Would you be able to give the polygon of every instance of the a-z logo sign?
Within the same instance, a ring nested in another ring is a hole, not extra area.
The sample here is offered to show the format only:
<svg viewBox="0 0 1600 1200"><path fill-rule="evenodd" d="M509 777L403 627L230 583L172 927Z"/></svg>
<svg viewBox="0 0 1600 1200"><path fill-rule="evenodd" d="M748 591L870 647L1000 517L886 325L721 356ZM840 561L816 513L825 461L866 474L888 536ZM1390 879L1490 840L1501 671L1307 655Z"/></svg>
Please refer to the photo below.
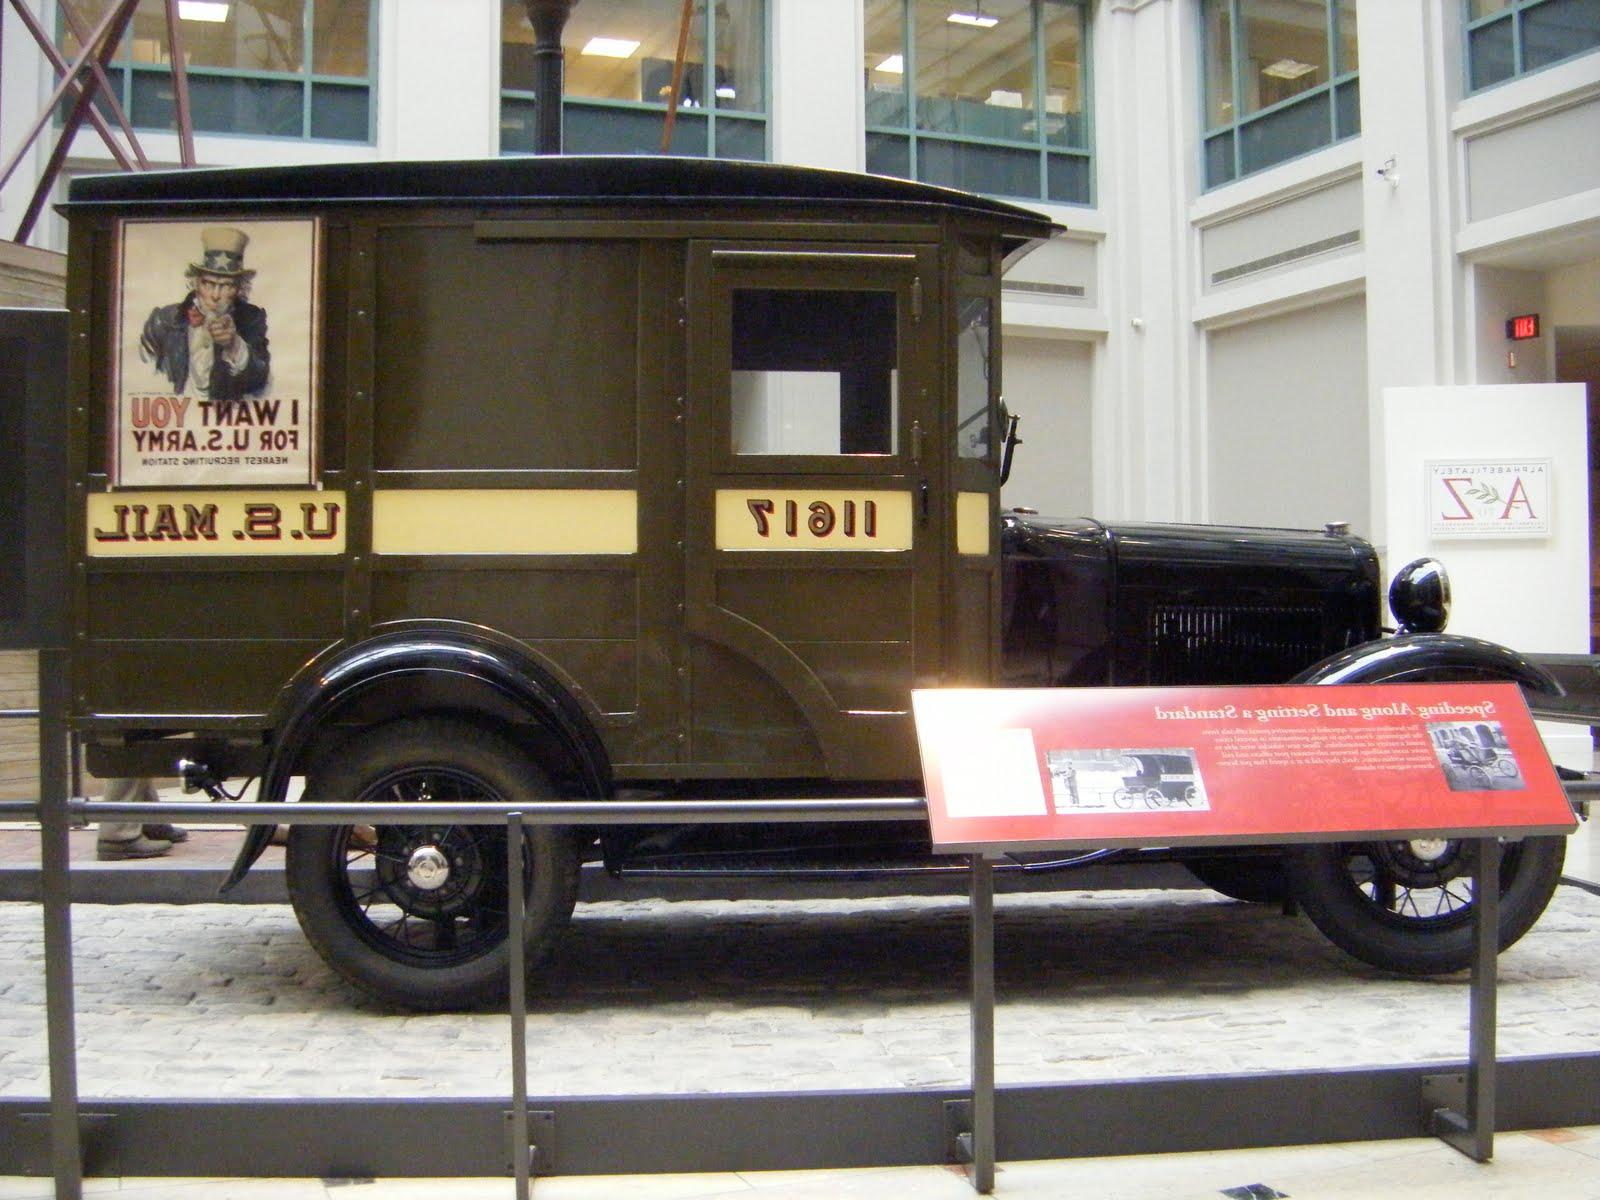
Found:
<svg viewBox="0 0 1600 1200"><path fill-rule="evenodd" d="M1430 535L1436 538L1543 537L1550 536L1551 484L1552 460L1512 460L1428 462L1427 467L1427 496Z"/></svg>
<svg viewBox="0 0 1600 1200"><path fill-rule="evenodd" d="M893 491L824 491L727 489L716 494L716 546L722 550L780 550L861 551L906 550L912 547L912 509L910 493Z"/></svg>
<svg viewBox="0 0 1600 1200"><path fill-rule="evenodd" d="M345 547L345 502L342 492L304 491L245 493L230 491L194 492L97 493L89 497L87 509L87 554L95 557L341 554Z"/></svg>

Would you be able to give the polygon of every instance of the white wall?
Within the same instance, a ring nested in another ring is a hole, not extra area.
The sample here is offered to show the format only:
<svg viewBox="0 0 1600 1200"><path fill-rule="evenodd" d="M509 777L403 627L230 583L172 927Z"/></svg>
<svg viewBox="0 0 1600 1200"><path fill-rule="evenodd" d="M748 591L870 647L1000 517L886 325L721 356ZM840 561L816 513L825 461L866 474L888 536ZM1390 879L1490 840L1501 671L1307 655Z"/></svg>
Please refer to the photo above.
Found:
<svg viewBox="0 0 1600 1200"><path fill-rule="evenodd" d="M1546 301L1551 326L1600 326L1600 258L1570 264L1551 272L1546 277Z"/></svg>
<svg viewBox="0 0 1600 1200"><path fill-rule="evenodd" d="M1382 490L1389 532L1387 559L1389 571L1425 553L1443 560L1452 580L1453 601L1449 632L1492 640L1524 652L1587 653L1589 649L1589 534L1587 424L1584 389L1579 383L1531 386L1394 388L1384 394L1385 485ZM1430 536L1425 470L1429 460L1504 461L1521 458L1552 460L1549 538L1439 540ZM1587 770L1593 757L1588 731L1575 726L1544 726L1547 744L1558 761Z"/></svg>
<svg viewBox="0 0 1600 1200"><path fill-rule="evenodd" d="M1010 480L1002 492L1002 507L1021 506L1035 509L1048 517L1101 516L1095 511L1092 401L1094 346L1090 343L1053 339L1006 336L1003 343L1003 388L1007 407L1022 418L1018 432L1024 443L1015 452Z"/></svg>
<svg viewBox="0 0 1600 1200"><path fill-rule="evenodd" d="M53 86L47 63L9 3L0 3L0 119L0 162L9 162L22 143ZM0 238L11 239L32 195L38 173L48 156L51 142L36 143L25 162L0 191ZM28 0L30 11L38 12L39 0ZM36 236L29 244L42 247L44 243Z"/></svg>
<svg viewBox="0 0 1600 1200"><path fill-rule="evenodd" d="M1358 533L1366 531L1368 504L1365 331L1365 303L1358 297L1218 330L1209 335L1206 422L1208 497L1207 520L1220 523L1318 528L1328 521L1347 520Z"/></svg>
<svg viewBox="0 0 1600 1200"><path fill-rule="evenodd" d="M457 159L491 157L499 153L500 0L406 0L380 6L378 34L381 65L376 82L378 148L385 159Z"/></svg>
<svg viewBox="0 0 1600 1200"><path fill-rule="evenodd" d="M771 105L772 156L774 161L846 170L861 170L864 164L864 46L861 0L770 0L772 28Z"/></svg>
<svg viewBox="0 0 1600 1200"><path fill-rule="evenodd" d="M1545 312L1545 277L1542 273L1478 266L1471 271L1470 286L1476 338L1473 383L1481 384L1543 383L1553 381L1553 323ZM1511 317L1526 314L1542 314L1541 337L1513 342L1505 336L1505 323Z"/></svg>

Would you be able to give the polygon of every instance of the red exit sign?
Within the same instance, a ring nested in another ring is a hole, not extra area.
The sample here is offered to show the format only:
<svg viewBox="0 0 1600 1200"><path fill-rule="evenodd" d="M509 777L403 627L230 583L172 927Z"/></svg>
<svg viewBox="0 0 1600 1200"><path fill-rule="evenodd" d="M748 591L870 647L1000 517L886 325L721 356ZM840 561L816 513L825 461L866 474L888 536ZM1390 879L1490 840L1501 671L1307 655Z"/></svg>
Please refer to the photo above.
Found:
<svg viewBox="0 0 1600 1200"><path fill-rule="evenodd" d="M1506 339L1515 341L1532 339L1540 337L1539 315L1535 314L1514 316L1506 322Z"/></svg>

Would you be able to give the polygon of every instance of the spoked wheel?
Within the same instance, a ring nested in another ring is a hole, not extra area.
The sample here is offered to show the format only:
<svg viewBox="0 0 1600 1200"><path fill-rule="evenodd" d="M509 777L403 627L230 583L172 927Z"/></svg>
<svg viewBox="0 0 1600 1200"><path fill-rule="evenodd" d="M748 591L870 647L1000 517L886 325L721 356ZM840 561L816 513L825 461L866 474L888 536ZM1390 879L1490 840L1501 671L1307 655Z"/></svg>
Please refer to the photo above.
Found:
<svg viewBox="0 0 1600 1200"><path fill-rule="evenodd" d="M1465 969L1472 961L1473 882L1474 842L1445 839L1418 839L1413 841L1301 846L1286 851L1287 878L1295 900L1325 936L1352 955L1377 967L1408 974L1435 974ZM1543 836L1502 846L1499 945L1502 951L1526 933L1546 907L1558 881L1564 860L1565 838Z"/></svg>
<svg viewBox="0 0 1600 1200"><path fill-rule="evenodd" d="M477 1005L504 997L507 988L509 913L505 833L503 825L417 825L293 826L289 839L285 871L291 900L304 933L325 960L345 978L380 997L411 1008L433 1010ZM507 739L474 725L448 720L414 720L381 727L341 749L336 759L309 779L305 797L308 801L385 803L534 802L552 794L544 776ZM523 864L527 917L524 941L530 966L547 951L570 916L577 890L578 852L570 834L546 827L529 827L524 835Z"/></svg>

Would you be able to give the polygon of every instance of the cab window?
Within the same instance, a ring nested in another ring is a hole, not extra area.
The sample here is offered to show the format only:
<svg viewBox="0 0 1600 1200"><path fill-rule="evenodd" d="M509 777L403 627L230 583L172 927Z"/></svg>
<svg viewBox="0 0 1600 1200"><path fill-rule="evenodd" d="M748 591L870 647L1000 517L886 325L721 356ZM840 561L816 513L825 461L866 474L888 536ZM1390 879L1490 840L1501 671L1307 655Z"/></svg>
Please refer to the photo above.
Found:
<svg viewBox="0 0 1600 1200"><path fill-rule="evenodd" d="M891 456L897 443L899 401L896 296L892 291L737 288L733 292L730 447L734 455Z"/></svg>

